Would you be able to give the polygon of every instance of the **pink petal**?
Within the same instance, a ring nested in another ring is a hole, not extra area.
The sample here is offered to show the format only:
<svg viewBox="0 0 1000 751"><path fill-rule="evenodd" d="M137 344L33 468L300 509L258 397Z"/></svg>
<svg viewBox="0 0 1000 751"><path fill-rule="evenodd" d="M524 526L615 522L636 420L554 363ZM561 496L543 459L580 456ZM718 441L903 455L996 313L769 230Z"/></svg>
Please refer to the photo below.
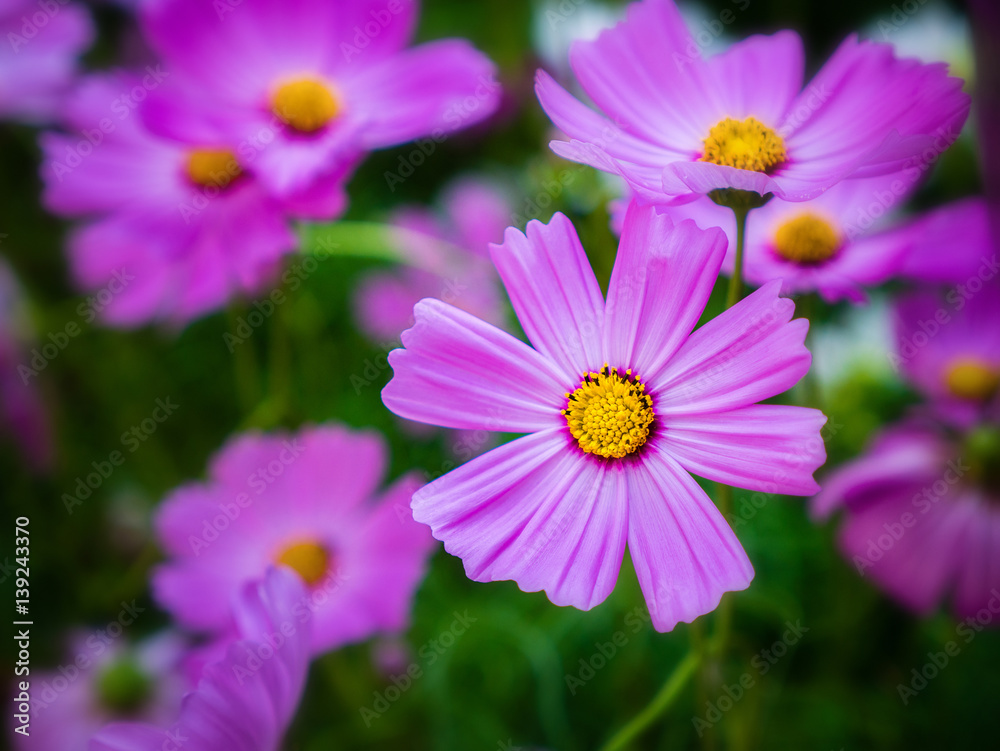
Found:
<svg viewBox="0 0 1000 751"><path fill-rule="evenodd" d="M809 323L806 319L790 320L795 309L792 301L779 297L780 281L767 284L733 307L707 323L692 334L651 385L654 393L654 409L658 417L718 412L750 405L788 390L808 371L812 357L803 344Z"/></svg>
<svg viewBox="0 0 1000 751"><path fill-rule="evenodd" d="M691 220L675 225L668 215L658 213L654 207L642 207L634 203L627 212L618 253L608 292L605 349L609 365L620 368L635 367L642 379L654 381L664 366L683 344L700 318L716 281L726 249L726 236L720 229L700 230Z"/></svg>
<svg viewBox="0 0 1000 751"><path fill-rule="evenodd" d="M603 601L613 589L623 557L628 513L624 479L630 469L620 463L603 463L584 456L563 430L551 430L517 439L471 461L418 491L412 499L415 519L430 525L435 537L443 541L448 552L463 559L467 576L477 581L515 580L523 591L545 591L553 603L587 610Z"/></svg>
<svg viewBox="0 0 1000 751"><path fill-rule="evenodd" d="M688 472L725 484L771 493L811 495L820 490L812 475L827 458L820 430L828 419L817 410L791 406L754 405L727 412L687 417L672 417L664 419L662 445Z"/></svg>
<svg viewBox="0 0 1000 751"><path fill-rule="evenodd" d="M431 135L443 136L482 120L495 112L500 100L500 85L495 79L496 69L491 61L465 41L445 40L423 45L399 54L362 72L349 83L349 100L363 115L365 125L360 138L368 148L380 148Z"/></svg>
<svg viewBox="0 0 1000 751"><path fill-rule="evenodd" d="M559 426L567 384L563 375L549 360L514 337L454 307L433 299L426 299L415 305L416 324L402 335L403 348L392 351L388 358L395 374L382 393L383 403L400 417L446 427L516 432L529 432Z"/></svg>
<svg viewBox="0 0 1000 751"><path fill-rule="evenodd" d="M971 512L971 504L959 503L949 497L940 499L923 513L912 501L913 495L903 490L851 513L846 517L839 534L839 543L846 558L862 576L869 577L905 606L920 614L928 614L943 601L946 591L955 579L959 566L967 551L968 531L979 520ZM904 514L910 514L914 522L912 526L903 527Z"/></svg>
<svg viewBox="0 0 1000 751"><path fill-rule="evenodd" d="M537 351L558 364L566 383L577 383L582 372L602 366L601 330L604 324L604 300L590 263L571 222L562 213L556 213L547 226L536 220L528 222L526 235L513 228L506 231L503 245L491 246L491 256L507 290L521 326Z"/></svg>
<svg viewBox="0 0 1000 751"><path fill-rule="evenodd" d="M753 569L741 545L721 514L698 484L659 446L650 443L648 453L627 472L629 508L628 548L656 630L663 632L672 630L678 622L690 622L715 608L725 592L746 589L753 576Z"/></svg>
<svg viewBox="0 0 1000 751"><path fill-rule="evenodd" d="M789 181L812 181L824 170L830 179L849 174L860 167L865 168L855 176L886 174L915 166L915 162L925 149L932 149L936 158L957 136L969 112L970 98L961 91L962 80L948 77L945 64L925 65L914 59L897 60L891 45L860 42L853 36L845 40L797 99L780 131L785 132L790 164L779 173Z"/></svg>

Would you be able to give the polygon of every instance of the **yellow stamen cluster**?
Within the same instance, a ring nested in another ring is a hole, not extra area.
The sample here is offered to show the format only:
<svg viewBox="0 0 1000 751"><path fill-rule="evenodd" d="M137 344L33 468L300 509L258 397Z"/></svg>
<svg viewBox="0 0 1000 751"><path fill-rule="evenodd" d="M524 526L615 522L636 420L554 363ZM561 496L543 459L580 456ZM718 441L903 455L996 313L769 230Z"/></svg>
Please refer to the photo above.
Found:
<svg viewBox="0 0 1000 751"><path fill-rule="evenodd" d="M783 137L753 117L748 117L742 121L729 118L722 120L710 129L708 137L704 141L704 152L700 160L720 165L761 172L765 172L787 160Z"/></svg>
<svg viewBox="0 0 1000 751"><path fill-rule="evenodd" d="M645 385L628 369L622 374L605 364L601 371L584 373L579 388L565 395L568 400L566 409L562 410L572 435L583 451L603 457L620 459L634 452L646 443L655 416L651 398L645 391Z"/></svg>
<svg viewBox="0 0 1000 751"><path fill-rule="evenodd" d="M328 85L316 80L307 78L292 81L284 84L277 89L272 100L272 110L276 116L294 130L304 133L312 133L318 131L338 115L341 109L340 102Z"/></svg>
<svg viewBox="0 0 1000 751"><path fill-rule="evenodd" d="M781 225L777 231L774 239L776 252L786 260L803 265L816 265L824 262L835 256L842 244L841 238L836 228L828 221L815 214L807 212L799 215Z"/></svg>
<svg viewBox="0 0 1000 751"><path fill-rule="evenodd" d="M325 575L330 565L330 555L324 546L312 541L305 541L292 544L285 548L275 559L276 563L285 565L295 570L308 585L313 585L319 582Z"/></svg>
<svg viewBox="0 0 1000 751"><path fill-rule="evenodd" d="M965 357L954 360L946 371L945 377L946 385L951 394L959 398L976 401L985 401L994 395L1000 387L1000 369L974 357Z"/></svg>
<svg viewBox="0 0 1000 751"><path fill-rule="evenodd" d="M208 187L225 188L242 174L242 170L234 154L226 149L197 149L188 154L187 173L190 179L197 185Z"/></svg>

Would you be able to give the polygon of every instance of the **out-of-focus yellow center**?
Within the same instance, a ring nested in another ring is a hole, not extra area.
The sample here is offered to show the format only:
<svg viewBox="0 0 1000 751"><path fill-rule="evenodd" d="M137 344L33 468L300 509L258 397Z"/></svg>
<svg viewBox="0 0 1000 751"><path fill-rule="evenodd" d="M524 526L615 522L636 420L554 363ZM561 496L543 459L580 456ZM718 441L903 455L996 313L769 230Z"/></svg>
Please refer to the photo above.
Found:
<svg viewBox="0 0 1000 751"><path fill-rule="evenodd" d="M606 458L622 458L634 452L646 443L655 416L651 397L645 393L645 385L628 369L622 374L605 364L601 371L584 373L579 387L571 393L564 394L568 400L566 409L562 410L572 435L583 451Z"/></svg>
<svg viewBox="0 0 1000 751"><path fill-rule="evenodd" d="M782 137L752 116L742 120L724 119L711 128L708 136L704 141L704 152L700 160L720 165L761 172L765 172L786 160L786 151Z"/></svg>
<svg viewBox="0 0 1000 751"><path fill-rule="evenodd" d="M292 544L285 548L276 558L276 563L285 565L295 570L308 585L313 585L319 582L327 572L330 562L330 556L326 548L314 541L305 541Z"/></svg>
<svg viewBox="0 0 1000 751"><path fill-rule="evenodd" d="M946 385L951 394L959 398L978 401L983 401L994 395L1000 386L1000 369L993 366L975 357L965 357L957 359L950 364L945 375Z"/></svg>
<svg viewBox="0 0 1000 751"><path fill-rule="evenodd" d="M830 222L812 213L803 213L787 221L778 228L774 239L776 252L786 260L803 265L816 265L828 260L836 254L842 243L839 233Z"/></svg>
<svg viewBox="0 0 1000 751"><path fill-rule="evenodd" d="M219 188L225 188L242 174L242 170L235 156L231 151L224 149L199 149L189 153L187 165L187 174L194 183L201 186L213 186Z"/></svg>
<svg viewBox="0 0 1000 751"><path fill-rule="evenodd" d="M272 112L294 130L305 133L317 132L338 115L341 109L340 102L328 85L314 79L305 78L285 83L276 90L272 103Z"/></svg>

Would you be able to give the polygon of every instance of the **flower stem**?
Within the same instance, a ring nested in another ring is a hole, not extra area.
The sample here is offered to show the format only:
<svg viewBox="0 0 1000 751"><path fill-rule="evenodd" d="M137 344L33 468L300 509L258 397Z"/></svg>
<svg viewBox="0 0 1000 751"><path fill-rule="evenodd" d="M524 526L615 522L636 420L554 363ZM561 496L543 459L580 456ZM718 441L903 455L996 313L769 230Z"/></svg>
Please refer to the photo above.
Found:
<svg viewBox="0 0 1000 751"><path fill-rule="evenodd" d="M735 260L733 272L729 284L727 296L726 309L731 308L742 299L743 289L743 280L742 282L746 226L750 208L743 206L733 206L732 209L735 217L737 235L736 239Z"/></svg>
<svg viewBox="0 0 1000 751"><path fill-rule="evenodd" d="M692 651L678 664L649 705L620 730L602 747L600 751L617 751L625 748L642 733L671 706L689 680L694 676L701 660L701 655L697 652Z"/></svg>
<svg viewBox="0 0 1000 751"><path fill-rule="evenodd" d="M253 351L251 342L244 341L237 346L233 352L236 389L241 411L247 413L252 410L257 401L258 377L256 357ZM233 305L229 310L229 320L232 331L237 331L240 318L245 311L245 307Z"/></svg>

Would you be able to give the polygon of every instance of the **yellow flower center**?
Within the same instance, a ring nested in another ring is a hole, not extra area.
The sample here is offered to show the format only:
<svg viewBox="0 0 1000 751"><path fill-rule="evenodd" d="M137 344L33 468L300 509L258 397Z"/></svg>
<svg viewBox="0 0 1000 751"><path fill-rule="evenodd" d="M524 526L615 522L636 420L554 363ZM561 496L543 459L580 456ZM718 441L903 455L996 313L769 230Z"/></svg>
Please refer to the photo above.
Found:
<svg viewBox="0 0 1000 751"><path fill-rule="evenodd" d="M842 241L836 228L828 221L812 213L804 213L780 225L775 235L775 249L780 256L789 261L804 265L813 265L822 263L833 257L841 247Z"/></svg>
<svg viewBox="0 0 1000 751"><path fill-rule="evenodd" d="M748 117L742 121L729 118L724 119L711 128L708 136L704 141L705 150L700 160L720 165L761 172L765 172L786 160L786 153L783 139L776 132L753 117Z"/></svg>
<svg viewBox="0 0 1000 751"><path fill-rule="evenodd" d="M947 387L951 394L959 398L978 401L984 401L994 395L1000 385L1000 370L975 357L957 358L947 370L945 377Z"/></svg>
<svg viewBox="0 0 1000 751"><path fill-rule="evenodd" d="M289 82L279 87L272 100L272 110L276 116L293 129L303 133L312 133L318 131L338 115L341 109L340 102L328 85L317 80L305 78Z"/></svg>
<svg viewBox="0 0 1000 751"><path fill-rule="evenodd" d="M197 185L208 187L225 188L242 174L242 170L234 154L226 149L199 149L193 151L188 155L187 170L188 177Z"/></svg>
<svg viewBox="0 0 1000 751"><path fill-rule="evenodd" d="M636 451L646 443L655 416L652 406L652 399L645 391L645 385L629 369L622 374L605 364L600 373L584 372L580 386L574 392L565 394L568 400L567 407L562 411L572 435L583 451L603 457L620 459Z"/></svg>
<svg viewBox="0 0 1000 751"><path fill-rule="evenodd" d="M285 548L276 558L276 563L285 565L295 570L308 585L313 585L319 582L327 572L330 564L330 555L324 546L312 541L305 541L292 544Z"/></svg>

